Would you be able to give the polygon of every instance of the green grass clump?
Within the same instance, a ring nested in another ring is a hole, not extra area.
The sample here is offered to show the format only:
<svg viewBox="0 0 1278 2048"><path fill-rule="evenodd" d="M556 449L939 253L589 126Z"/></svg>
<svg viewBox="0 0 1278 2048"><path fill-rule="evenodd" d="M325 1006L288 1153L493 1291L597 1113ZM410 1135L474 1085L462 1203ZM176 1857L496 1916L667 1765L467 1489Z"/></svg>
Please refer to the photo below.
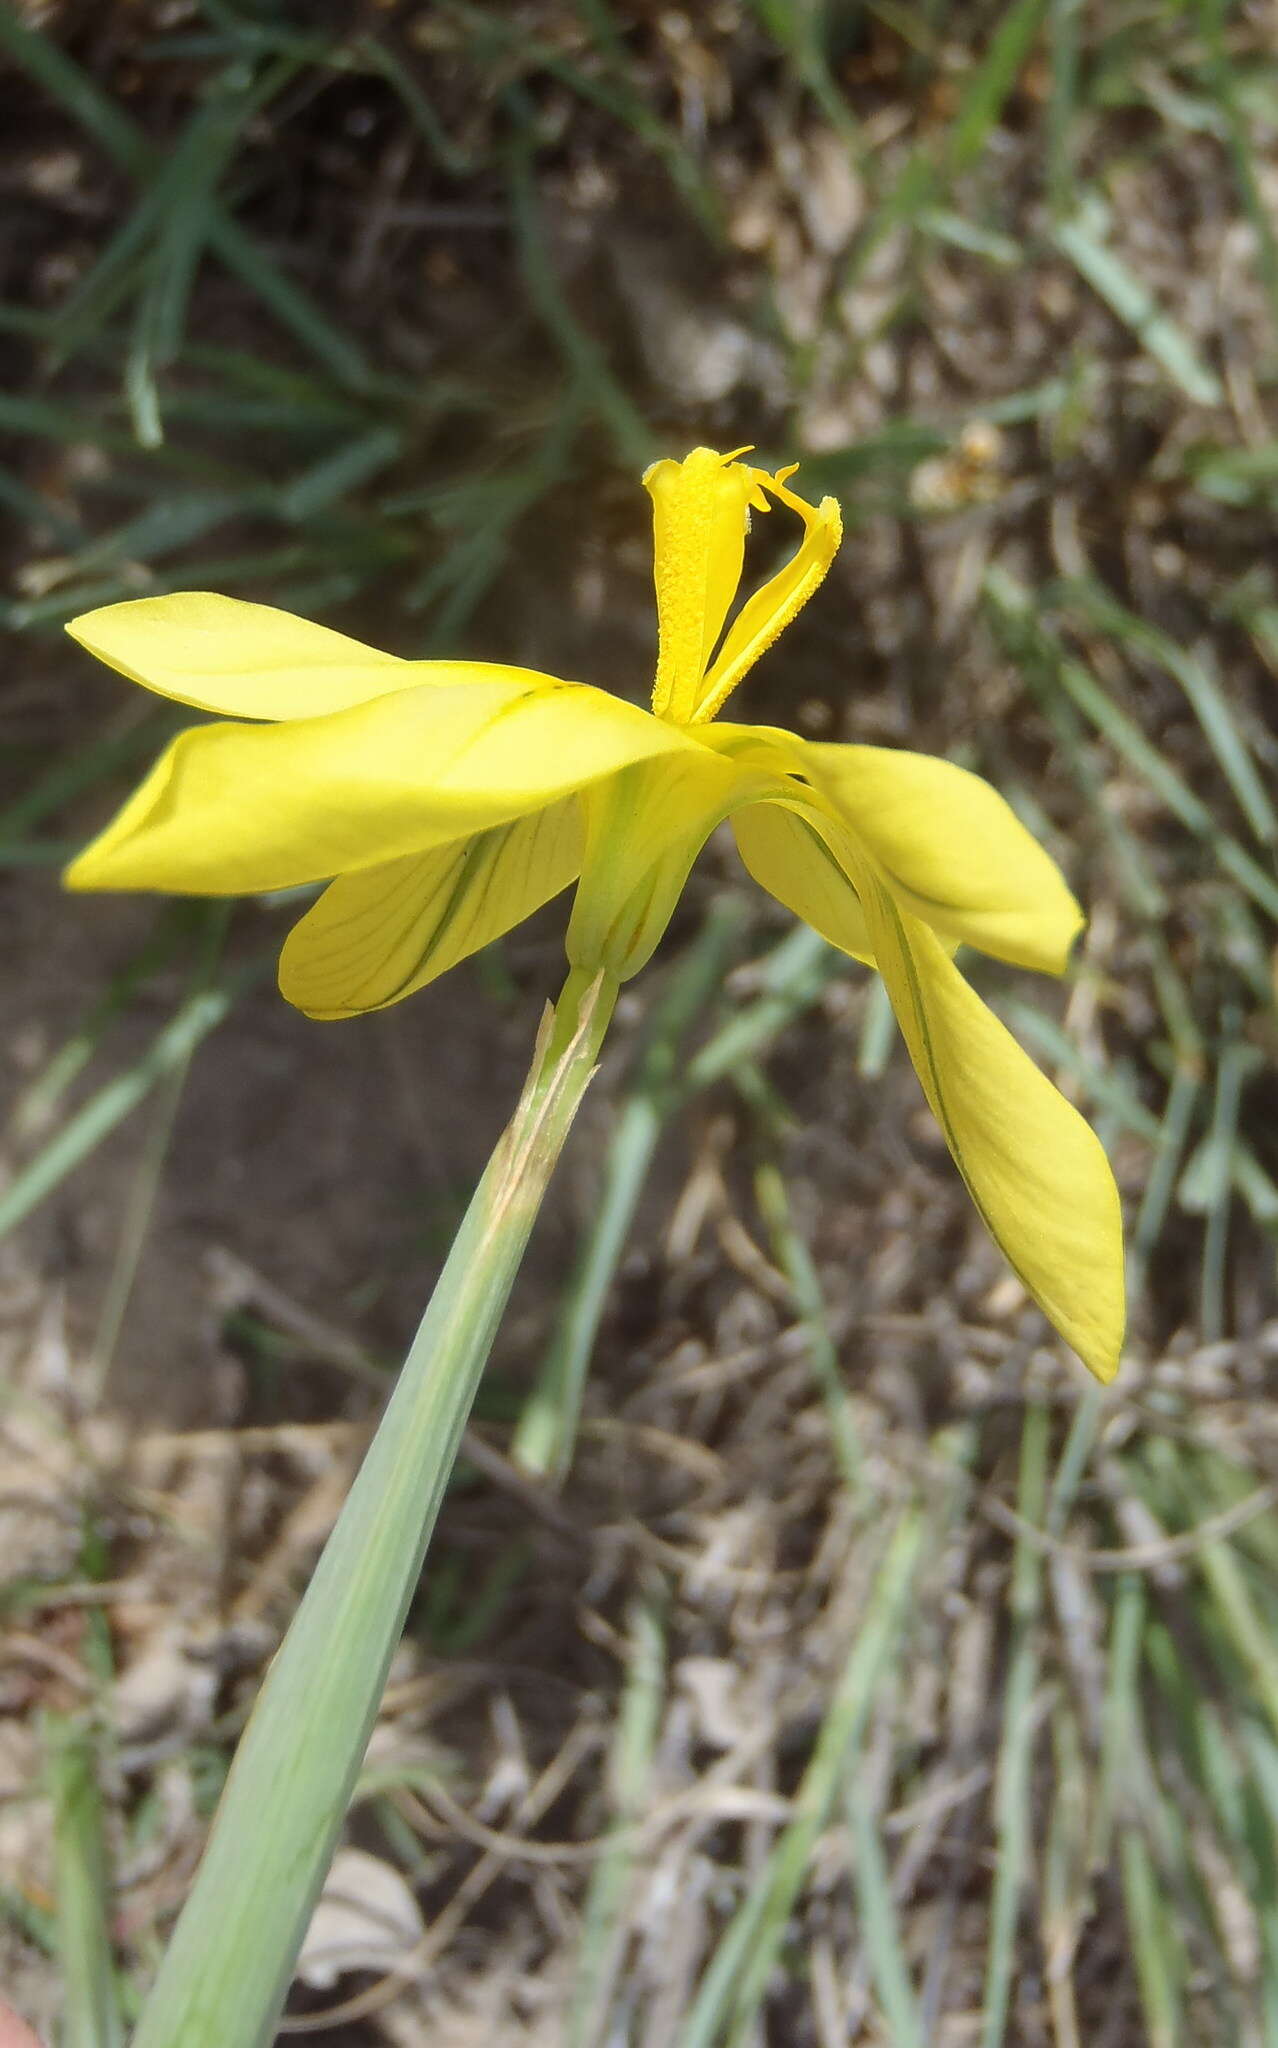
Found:
<svg viewBox="0 0 1278 2048"><path fill-rule="evenodd" d="M762 927L714 861L612 1072L588 1227L548 1250L517 1358L500 1357L404 1651L408 1708L390 1700L361 1794L384 1848L427 1903L438 1998L460 2009L484 1976L502 2026L554 1996L574 2048L613 2042L1220 2043L1278 2041L1278 1519L1264 1422L1278 1225L1272 1079L1278 820L1275 356L1278 254L1261 176L1278 114L1278 68L1252 15L1221 0L751 6L663 16L602 1L377 10L365 20L205 0L176 19L125 9L106 31L0 9L1 91L38 111L39 141L19 165L30 269L1 310L0 501L21 527L1 606L18 694L0 729L0 862L37 962L47 919L84 918L73 981L23 1056L8 1127L0 1229L34 1260L110 1208L99 1286L74 1340L78 1410L40 1386L5 1398L5 1452L26 1476L36 1411L50 1495L97 1530L107 1565L15 1576L14 1616L125 1574L177 1585L191 1556L219 1557L214 1615L229 1673L268 1655L310 1557L304 1504L327 1527L361 1428L401 1264L431 1255L419 1202L453 1203L448 1142L419 1160L380 1268L347 1274L319 1202L276 1243L262 1217L214 1218L267 1279L217 1326L250 1392L180 1456L242 1459L271 1506L214 1536L181 1489L67 1446L126 1366L140 1281L166 1268L165 1201L187 1183L192 1074L242 1086L226 1031L266 1032L270 908L90 911L54 899L56 869L177 725L171 710L132 710L59 639L68 616L132 595L205 586L309 612L412 655L475 652L600 679L638 691L649 656L635 471L659 451L751 440L841 497L850 529L833 605L742 712L825 735L941 751L985 770L1064 862L1092 918L1061 1006L1001 979L994 999L1106 1136L1129 1205L1133 1355L1114 1395L1080 1391L971 1236L919 1122L889 1017L860 974L809 936ZM152 1969L177 1900L130 1863L140 1812L170 1766L191 1793L188 1850L252 1689L234 1679L121 1789L106 1674L92 1729L60 1699L47 1723L51 1883L0 1892L15 1942L68 1968L67 2039L109 2043ZM444 1004L349 1041L414 1102L400 1074L534 1006L551 944L533 936L479 963L461 1027ZM295 1035L275 1087L306 1092L322 1137L335 1073ZM421 1967L355 1996L427 2012ZM300 1409L267 1426L252 1407L270 1370ZM581 614L547 616L549 561ZM454 1763L423 1762L416 1711ZM237 1600L265 1633L243 1652Z"/></svg>

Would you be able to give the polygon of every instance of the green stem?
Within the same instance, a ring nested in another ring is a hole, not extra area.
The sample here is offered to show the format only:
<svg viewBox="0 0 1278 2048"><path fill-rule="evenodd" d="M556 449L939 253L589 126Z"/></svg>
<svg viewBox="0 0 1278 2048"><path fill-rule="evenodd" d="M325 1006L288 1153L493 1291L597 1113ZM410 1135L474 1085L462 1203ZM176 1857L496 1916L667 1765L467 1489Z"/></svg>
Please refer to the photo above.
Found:
<svg viewBox="0 0 1278 2048"><path fill-rule="evenodd" d="M592 1072L618 991L614 980L573 972L543 1029L527 1084L468 1209L372 1444L280 1651L271 1666L236 1755L202 1863L143 2012L132 2048L266 2048L286 1996L294 1964L347 1807L478 1383L551 1173Z"/></svg>

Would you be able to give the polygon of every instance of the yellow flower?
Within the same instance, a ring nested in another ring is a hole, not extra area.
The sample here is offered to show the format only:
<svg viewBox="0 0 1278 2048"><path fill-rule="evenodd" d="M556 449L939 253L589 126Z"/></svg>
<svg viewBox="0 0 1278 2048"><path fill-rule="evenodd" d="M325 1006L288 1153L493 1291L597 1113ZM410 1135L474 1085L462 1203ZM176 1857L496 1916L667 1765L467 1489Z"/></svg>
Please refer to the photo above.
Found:
<svg viewBox="0 0 1278 2048"><path fill-rule="evenodd" d="M759 883L832 942L882 974L923 1089L984 1222L1047 1317L1101 1379L1115 1372L1124 1322L1118 1195L1098 1141L972 990L952 961L962 943L1019 966L1060 972L1083 919L1055 865L983 779L942 760L880 747L810 743L785 730L717 722L725 698L822 580L841 538L836 501L810 506L777 475L700 448L650 469L660 650L651 713L598 689L512 666L401 660L274 609L196 592L115 604L77 619L68 630L91 652L151 690L237 721L198 726L175 739L141 788L67 873L69 886L229 894L329 882L286 941L279 966L282 993L310 1015L332 1019L380 1008L414 992L578 879L567 944L572 966L625 979L644 964L663 933L694 858L716 825L730 818L744 864ZM748 519L776 501L803 523L798 551L727 623L742 572Z"/></svg>

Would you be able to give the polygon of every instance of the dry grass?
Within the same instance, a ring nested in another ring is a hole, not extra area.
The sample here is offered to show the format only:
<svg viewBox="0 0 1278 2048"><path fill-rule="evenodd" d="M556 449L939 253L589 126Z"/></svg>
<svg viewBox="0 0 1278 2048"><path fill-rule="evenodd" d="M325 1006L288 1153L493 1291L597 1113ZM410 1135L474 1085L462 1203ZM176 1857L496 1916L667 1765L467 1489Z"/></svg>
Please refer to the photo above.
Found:
<svg viewBox="0 0 1278 2048"><path fill-rule="evenodd" d="M1103 1130L1129 1205L1136 1297L1132 1355L1112 1395L1085 1388L980 1235L865 976L809 948L770 991L760 963L785 935L712 848L660 966L638 984L506 1333L375 1737L348 1842L398 1873L333 1983L314 1954L287 2023L334 2042L1076 2048L1278 2040L1278 1475L1267 1408L1278 1334L1272 950L1278 601L1271 572L1277 92L1272 9L1218 4L635 8L595 4L260 11L204 6L32 13L34 41L4 24L8 241L4 497L27 516L12 557L0 847L23 983L0 1022L17 1104L8 1142L0 1486L8 1584L0 1755L1 1974L16 2004L88 2048L132 2008L184 1891L235 1733L337 1504L465 1186L498 1124L555 966L559 912L403 1013L332 1031L283 1018L262 980L280 916L248 905L233 923L60 903L52 865L115 797L160 732L54 636L62 616L115 595L199 582L310 610L411 653L459 646L641 691L652 639L636 467L650 449L751 440L843 498L852 536L820 602L752 685L744 715L950 754L990 773L1061 858L1092 917L1066 996L976 968L993 1000ZM578 1432L569 1372L555 1412L575 1452L562 1486L514 1464L540 1359L593 1355ZM691 1006L674 1002L682 961L722 944ZM620 1226L582 1268L572 1243L603 1212ZM751 1018L748 1053L692 1056Z"/></svg>

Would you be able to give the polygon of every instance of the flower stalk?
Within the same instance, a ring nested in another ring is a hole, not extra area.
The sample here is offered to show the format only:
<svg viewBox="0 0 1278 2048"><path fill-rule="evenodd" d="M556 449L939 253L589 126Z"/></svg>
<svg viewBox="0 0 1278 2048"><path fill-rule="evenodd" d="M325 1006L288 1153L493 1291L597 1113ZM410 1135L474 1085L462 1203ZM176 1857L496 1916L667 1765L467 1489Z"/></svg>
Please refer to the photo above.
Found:
<svg viewBox="0 0 1278 2048"><path fill-rule="evenodd" d="M469 1206L376 1434L241 1738L201 1865L134 2036L134 2048L266 2048L285 2000L294 1964L353 1789L472 1402L528 1238L569 1128L592 1075L618 990L615 979L574 970L544 1022L526 1087Z"/></svg>

